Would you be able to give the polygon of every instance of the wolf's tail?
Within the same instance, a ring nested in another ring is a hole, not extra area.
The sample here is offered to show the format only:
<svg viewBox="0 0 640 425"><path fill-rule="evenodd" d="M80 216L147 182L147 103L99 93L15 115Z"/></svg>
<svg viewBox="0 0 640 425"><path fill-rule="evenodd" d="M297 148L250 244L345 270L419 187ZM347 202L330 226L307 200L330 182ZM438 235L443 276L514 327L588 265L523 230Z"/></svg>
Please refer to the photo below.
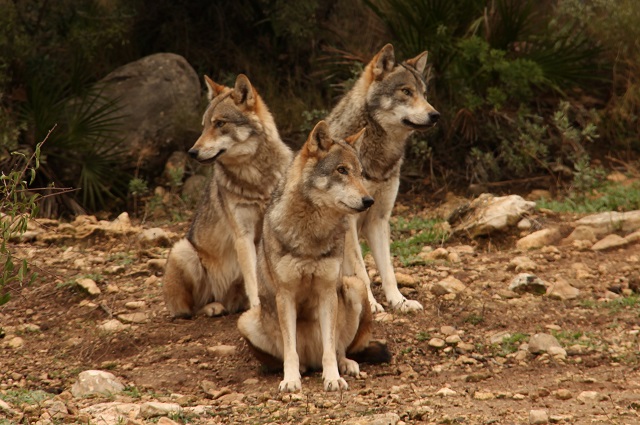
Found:
<svg viewBox="0 0 640 425"><path fill-rule="evenodd" d="M371 340L367 346L363 350L353 353L347 353L347 357L359 363L377 364L390 362L392 356L388 348L386 341L375 340Z"/></svg>

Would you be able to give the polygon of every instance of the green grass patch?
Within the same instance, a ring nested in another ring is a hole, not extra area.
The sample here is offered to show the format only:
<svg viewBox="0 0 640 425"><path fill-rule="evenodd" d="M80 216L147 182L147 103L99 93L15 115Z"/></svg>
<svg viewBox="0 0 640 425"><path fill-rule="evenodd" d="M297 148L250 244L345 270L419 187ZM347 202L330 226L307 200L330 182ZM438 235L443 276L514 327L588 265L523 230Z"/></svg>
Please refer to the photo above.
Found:
<svg viewBox="0 0 640 425"><path fill-rule="evenodd" d="M6 393L0 393L0 399L1 399L10 404L18 406L22 404L34 405L39 404L45 400L52 398L54 395L41 390L36 390L32 391L24 389L19 390L7 390Z"/></svg>
<svg viewBox="0 0 640 425"><path fill-rule="evenodd" d="M475 314L471 314L464 319L464 322L469 323L473 325L477 325L480 324L484 322L484 317L481 315Z"/></svg>
<svg viewBox="0 0 640 425"><path fill-rule="evenodd" d="M422 342L430 340L431 337L429 333L425 332L419 332L416 338L418 341Z"/></svg>
<svg viewBox="0 0 640 425"><path fill-rule="evenodd" d="M640 183L634 183L628 186L611 183L603 183L602 185L586 194L571 193L562 200L551 200L543 199L537 202L538 208L544 208L558 212L589 213L593 213L607 211L628 211L640 209Z"/></svg>
<svg viewBox="0 0 640 425"><path fill-rule="evenodd" d="M615 313L627 309L636 309L640 312L640 295L636 294L632 295L618 298L611 300L606 301L586 300L582 300L580 304L583 308L592 309L601 308L605 308L610 310Z"/></svg>
<svg viewBox="0 0 640 425"><path fill-rule="evenodd" d="M529 336L528 334L520 333L516 333L508 337L504 337L500 344L493 344L496 350L496 354L507 355L513 353L517 351L520 345L528 340Z"/></svg>
<svg viewBox="0 0 640 425"><path fill-rule="evenodd" d="M428 219L420 217L413 217L409 219L402 217L398 217L391 220L391 253L405 266L424 263L418 256L424 246L432 244L440 244L447 240L449 234L438 227L440 220Z"/></svg>

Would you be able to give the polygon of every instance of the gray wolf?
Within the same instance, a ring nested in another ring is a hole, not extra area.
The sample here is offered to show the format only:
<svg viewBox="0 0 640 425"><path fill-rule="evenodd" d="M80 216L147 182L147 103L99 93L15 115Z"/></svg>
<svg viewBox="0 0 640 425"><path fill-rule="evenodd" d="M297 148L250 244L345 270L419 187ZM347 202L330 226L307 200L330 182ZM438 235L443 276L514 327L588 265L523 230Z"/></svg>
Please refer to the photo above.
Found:
<svg viewBox="0 0 640 425"><path fill-rule="evenodd" d="M164 298L170 312L174 317L190 317L201 312L210 315L243 310L259 303L256 274L256 244L261 234L263 216L271 194L292 158L292 152L281 140L272 116L264 102L245 75L239 74L233 89L217 84L205 75L209 103L202 120L203 128L202 134L187 153L202 164L213 164L212 178L203 194L187 235L173 246L167 261L164 280Z"/></svg>
<svg viewBox="0 0 640 425"><path fill-rule="evenodd" d="M355 150L362 139L363 131L346 139L335 140L330 137L327 124L322 120L314 128L275 192L265 215L262 238L258 248L258 273L260 305L242 314L238 322L238 328L258 358L270 366L284 366L284 378L279 385L279 391L293 392L301 390L301 371L322 367L325 391L336 391L349 388L341 374L359 375L359 364L345 355L359 353L377 345L370 344L372 317L364 283L357 277L342 277L343 249L348 222L347 216L356 214L370 207L373 201L363 184L362 169ZM389 360L385 345L379 343L375 352L382 353L382 361Z"/></svg>
<svg viewBox="0 0 640 425"><path fill-rule="evenodd" d="M328 116L327 120L333 137L342 138L365 126L367 131L363 139L359 157L363 165L366 189L377 200L372 208L363 214L351 216L345 244L345 257L344 272L346 276L355 275L366 283L370 303L374 312L384 311L373 295L360 248L358 234L362 235L367 240L382 280L382 285L387 301L392 308L407 311L422 310L420 302L406 299L398 289L390 253L390 236L389 221L398 191L401 167L407 138L415 131L425 130L435 125L440 115L428 102L426 96L427 85L424 76L427 60L427 51L397 65L392 44L386 44L366 66L353 88L345 95Z"/></svg>

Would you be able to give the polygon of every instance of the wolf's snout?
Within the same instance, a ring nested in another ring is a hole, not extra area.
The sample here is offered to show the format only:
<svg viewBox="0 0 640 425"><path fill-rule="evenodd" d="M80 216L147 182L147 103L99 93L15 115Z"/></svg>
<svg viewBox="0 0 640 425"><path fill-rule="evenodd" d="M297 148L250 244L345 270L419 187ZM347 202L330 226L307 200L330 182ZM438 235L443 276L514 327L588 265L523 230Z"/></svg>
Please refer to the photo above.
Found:
<svg viewBox="0 0 640 425"><path fill-rule="evenodd" d="M199 150L194 148L192 148L188 151L188 155L192 158L195 159L197 159L199 152Z"/></svg>
<svg viewBox="0 0 640 425"><path fill-rule="evenodd" d="M374 200L372 197L368 196L362 198L362 202L365 209L367 209L373 205L374 204Z"/></svg>
<svg viewBox="0 0 640 425"><path fill-rule="evenodd" d="M428 115L430 120L433 124L437 123L440 117L440 113L436 111L434 111L429 113Z"/></svg>

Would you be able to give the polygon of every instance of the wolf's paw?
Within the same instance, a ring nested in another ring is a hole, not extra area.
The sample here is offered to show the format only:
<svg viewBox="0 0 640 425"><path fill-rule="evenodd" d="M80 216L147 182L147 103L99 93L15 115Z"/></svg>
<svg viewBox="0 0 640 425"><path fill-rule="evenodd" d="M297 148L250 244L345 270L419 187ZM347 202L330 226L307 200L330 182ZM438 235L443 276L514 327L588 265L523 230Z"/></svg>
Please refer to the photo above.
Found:
<svg viewBox="0 0 640 425"><path fill-rule="evenodd" d="M381 313L385 311L382 305L378 303L375 299L369 299L372 314Z"/></svg>
<svg viewBox="0 0 640 425"><path fill-rule="evenodd" d="M226 309L225 308L222 304L217 302L213 302L204 306L200 311L202 313L209 317L215 317L220 316L226 313Z"/></svg>
<svg viewBox="0 0 640 425"><path fill-rule="evenodd" d="M356 377L360 375L359 365L356 361L346 358L339 361L339 367L341 374L346 375L354 376Z"/></svg>
<svg viewBox="0 0 640 425"><path fill-rule="evenodd" d="M296 379L294 380L288 381L284 380L280 382L279 387L279 391L282 392L287 392L291 393L300 391L301 389L301 381L300 379Z"/></svg>
<svg viewBox="0 0 640 425"><path fill-rule="evenodd" d="M348 388L348 384L343 378L339 377L336 379L325 379L324 382L324 387L325 391L330 392L334 392L338 391L347 390Z"/></svg>
<svg viewBox="0 0 640 425"><path fill-rule="evenodd" d="M404 298L399 302L395 303L391 303L394 309L395 310L403 312L403 313L416 311L423 310L423 306L419 302L414 300L409 300Z"/></svg>

